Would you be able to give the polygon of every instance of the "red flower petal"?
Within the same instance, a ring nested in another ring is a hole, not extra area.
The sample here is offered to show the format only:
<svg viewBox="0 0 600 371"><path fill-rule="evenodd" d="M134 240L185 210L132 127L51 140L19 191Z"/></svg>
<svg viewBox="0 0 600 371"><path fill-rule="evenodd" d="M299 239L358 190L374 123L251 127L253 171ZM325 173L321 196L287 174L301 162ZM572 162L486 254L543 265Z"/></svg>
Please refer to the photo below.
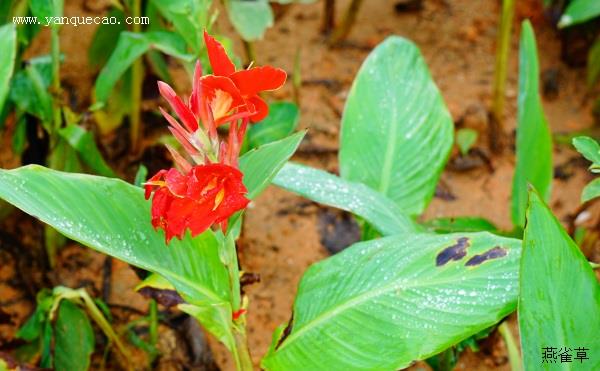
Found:
<svg viewBox="0 0 600 371"><path fill-rule="evenodd" d="M274 90L279 88L284 85L287 75L285 71L281 69L268 66L264 66L260 67L255 67L247 70L243 70L233 73L230 77L238 88L243 96L248 97L255 95L262 91Z"/></svg>
<svg viewBox="0 0 600 371"><path fill-rule="evenodd" d="M268 115L269 109L268 105L263 99L256 95L252 97L247 100L253 107L256 113L249 117L252 122L258 122L264 119Z"/></svg>
<svg viewBox="0 0 600 371"><path fill-rule="evenodd" d="M204 38L210 62L214 75L223 76L228 76L235 72L235 67L234 65L227 55L223 46L205 31L204 32Z"/></svg>
<svg viewBox="0 0 600 371"><path fill-rule="evenodd" d="M172 88L167 84L161 81L158 81L158 85L160 94L164 97L175 112L179 118L189 131L193 132L198 129L198 123L196 118L192 112L176 94Z"/></svg>
<svg viewBox="0 0 600 371"><path fill-rule="evenodd" d="M229 77L208 75L203 77L201 81L204 94L208 99L214 98L217 90L221 90L228 93L232 98L232 108L236 108L244 103L243 99L239 90L232 80Z"/></svg>

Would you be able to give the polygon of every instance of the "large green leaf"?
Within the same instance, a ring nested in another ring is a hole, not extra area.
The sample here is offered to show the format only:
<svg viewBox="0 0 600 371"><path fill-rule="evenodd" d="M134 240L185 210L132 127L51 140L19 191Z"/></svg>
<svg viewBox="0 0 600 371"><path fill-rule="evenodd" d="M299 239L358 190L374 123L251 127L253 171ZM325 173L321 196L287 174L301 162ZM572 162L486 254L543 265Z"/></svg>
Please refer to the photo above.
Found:
<svg viewBox="0 0 600 371"><path fill-rule="evenodd" d="M243 181L248 190L248 198L253 199L257 197L271 182L277 173L294 153L305 135L304 131L294 134L284 139L264 145L256 149L251 150L241 157L239 163L240 169L244 174Z"/></svg>
<svg viewBox="0 0 600 371"><path fill-rule="evenodd" d="M95 86L95 97L97 102L102 103L106 102L112 90L121 77L125 72L134 62L151 48L156 49L180 59L187 61L191 61L193 57L186 53L186 48L184 40L178 35L174 33L159 31L144 33L122 32L119 37L117 44L113 52L97 78Z"/></svg>
<svg viewBox="0 0 600 371"><path fill-rule="evenodd" d="M498 230L496 226L488 220L480 217L446 217L429 220L423 224L427 227L437 233L473 232L485 231L494 232Z"/></svg>
<svg viewBox="0 0 600 371"><path fill-rule="evenodd" d="M390 235L417 230L417 226L410 218L403 214L393 202L383 195L360 183L352 182L321 170L293 163L287 163L273 180L274 184L289 191L296 193L316 202L335 207L352 213L364 219L377 230L384 235Z"/></svg>
<svg viewBox="0 0 600 371"><path fill-rule="evenodd" d="M62 300L59 308L54 331L55 340L54 349L54 366L57 371L83 371L88 369L90 364L90 357L94 350L95 342L93 329L85 311L69 300Z"/></svg>
<svg viewBox="0 0 600 371"><path fill-rule="evenodd" d="M600 337L597 332L600 327L600 286L594 273L585 257L535 191L531 191L527 216L527 224L524 235L521 267L519 305L519 322L525 369L530 370L600 370ZM542 353L545 347L554 347L557 354L560 348L569 348L568 352L574 358L577 353L575 348L587 348L587 360L556 364L543 362Z"/></svg>
<svg viewBox="0 0 600 371"><path fill-rule="evenodd" d="M403 212L412 215L421 214L434 194L436 184L453 143L453 126L452 119L417 47L408 40L396 36L388 38L373 50L361 67L348 96L342 120L341 140L339 157L341 174L343 178L365 184L394 200Z"/></svg>
<svg viewBox="0 0 600 371"><path fill-rule="evenodd" d="M29 61L28 65L25 69L15 73L11 82L10 97L11 101L21 110L37 117L44 122L49 122L52 118L52 97L48 90L52 76L51 67L51 60L47 57L39 57Z"/></svg>
<svg viewBox="0 0 600 371"><path fill-rule="evenodd" d="M64 173L38 166L31 165L12 170L0 170L0 197L51 226L66 236L94 249L150 271L158 273L166 278L193 303L217 304L229 302L228 276L219 259L216 237L209 230L196 238L186 235L182 241L173 239L168 247L164 241L164 231L154 231L150 222L150 202L144 199L143 190L120 180L81 174Z"/></svg>
<svg viewBox="0 0 600 371"><path fill-rule="evenodd" d="M16 39L16 28L14 24L7 24L0 27L0 49L2 52L0 55L0 112L2 111L5 100L8 94L11 78L13 73L16 55L17 44Z"/></svg>
<svg viewBox="0 0 600 371"><path fill-rule="evenodd" d="M178 34L183 37L194 52L197 56L203 48L202 33L204 29L209 29L211 13L209 12L212 2L211 0L152 0L152 3L164 17L172 23Z"/></svg>
<svg viewBox="0 0 600 371"><path fill-rule="evenodd" d="M595 173L600 172L600 145L592 138L585 136L581 136L573 138L572 143L579 153L592 163L590 170Z"/></svg>
<svg viewBox="0 0 600 371"><path fill-rule="evenodd" d="M404 234L356 244L336 255L310 267L300 282L294 305L293 319L283 339L274 338L275 344L261 364L266 370L289 370L296 369L319 370L393 370L408 366L412 361L430 356L494 324L515 309L517 299L520 241L482 233L437 235L425 234Z"/></svg>
<svg viewBox="0 0 600 371"><path fill-rule="evenodd" d="M267 28L273 26L273 14L270 6L268 0L255 0L251 1L241 0L228 0L225 2L230 20L236 30L242 37L245 41L254 41L262 38Z"/></svg>
<svg viewBox="0 0 600 371"><path fill-rule="evenodd" d="M284 138L293 133L298 123L300 114L298 108L294 103L288 102L276 102L269 105L269 115L262 121L252 125L248 131L247 139L251 148L257 147Z"/></svg>
<svg viewBox="0 0 600 371"><path fill-rule="evenodd" d="M540 193L545 200L549 199L551 191L551 184L553 175L552 160L552 137L544 114L539 91L539 67L534 33L529 21L523 22L519 56L519 87L516 150L516 165L513 180L511 216L515 226L524 227L525 221L525 213L527 205L528 184L532 184Z"/></svg>
<svg viewBox="0 0 600 371"><path fill-rule="evenodd" d="M116 24L100 24L97 28L88 51L88 62L93 67L100 67L105 63L117 44L120 33L126 30L125 15L123 11L115 8L110 11L107 15L107 17L113 17L118 20Z"/></svg>
<svg viewBox="0 0 600 371"><path fill-rule="evenodd" d="M600 1L594 0L574 0L569 3L558 24L559 28L567 27L584 22L600 15Z"/></svg>

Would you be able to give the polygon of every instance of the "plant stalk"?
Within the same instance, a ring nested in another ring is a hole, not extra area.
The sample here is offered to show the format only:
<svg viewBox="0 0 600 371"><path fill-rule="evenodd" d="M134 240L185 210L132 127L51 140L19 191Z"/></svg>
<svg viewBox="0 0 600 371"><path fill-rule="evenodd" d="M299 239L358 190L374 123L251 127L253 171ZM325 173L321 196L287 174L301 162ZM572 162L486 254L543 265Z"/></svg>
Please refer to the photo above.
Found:
<svg viewBox="0 0 600 371"><path fill-rule="evenodd" d="M140 148L140 140L141 128L140 121L141 105L143 76L143 71L142 58L138 58L132 65L132 73L131 96L132 101L130 115L130 139L133 153L137 154ZM141 0L133 0L132 5L132 17L141 17ZM132 32L141 33L141 24L134 24L132 28Z"/></svg>
<svg viewBox="0 0 600 371"><path fill-rule="evenodd" d="M247 61L246 65L249 66L249 65L257 60L255 48L253 42L243 40L243 45L246 53Z"/></svg>
<svg viewBox="0 0 600 371"><path fill-rule="evenodd" d="M235 346L234 355L236 366L238 371L253 371L253 365L249 350L247 344L247 340L245 332L245 329L241 331L234 331Z"/></svg>
<svg viewBox="0 0 600 371"><path fill-rule="evenodd" d="M508 326L507 322L505 321L499 325L498 330L502 336L505 342L512 371L522 371L523 369L520 354L513 335Z"/></svg>
<svg viewBox="0 0 600 371"><path fill-rule="evenodd" d="M507 71L508 55L510 47L511 31L514 16L515 6L515 0L503 0L501 18L497 41L497 46L493 92L492 113L489 135L490 135L490 145L493 152L497 153L501 152L503 145L503 115L504 109Z"/></svg>
<svg viewBox="0 0 600 371"><path fill-rule="evenodd" d="M352 27L354 24L359 10L363 0L352 0L348 8L340 25L334 30L329 42L330 45L335 46L344 41L350 32Z"/></svg>

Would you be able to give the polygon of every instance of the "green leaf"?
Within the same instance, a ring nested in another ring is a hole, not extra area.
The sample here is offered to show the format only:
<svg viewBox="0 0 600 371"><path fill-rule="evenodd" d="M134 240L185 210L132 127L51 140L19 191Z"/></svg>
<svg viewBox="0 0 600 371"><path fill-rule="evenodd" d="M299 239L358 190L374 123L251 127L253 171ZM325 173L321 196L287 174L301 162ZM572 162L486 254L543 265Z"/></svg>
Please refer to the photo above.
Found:
<svg viewBox="0 0 600 371"><path fill-rule="evenodd" d="M411 41L393 36L388 38L371 52L361 67L349 93L342 120L341 139L339 157L341 176L346 179L365 184L394 200L403 212L413 216L422 213L433 195L437 181L446 161L453 142L453 121L417 47Z"/></svg>
<svg viewBox="0 0 600 371"><path fill-rule="evenodd" d="M261 146L248 152L240 158L239 166L244 175L243 181L248 191L248 199L254 199L268 186L279 171L294 153L305 135L304 131L294 134L284 139Z"/></svg>
<svg viewBox="0 0 600 371"><path fill-rule="evenodd" d="M290 334L263 359L262 366L267 370L290 370L300 368L314 370L394 370L406 367L413 361L429 357L491 326L515 309L518 289L518 264L520 256L520 241L482 233L437 235L425 234L404 234L356 244L332 257L311 266L302 278L294 304L292 323L285 333Z"/></svg>
<svg viewBox="0 0 600 371"><path fill-rule="evenodd" d="M12 143L12 149L15 154L19 156L21 155L25 148L26 142L27 140L26 135L27 121L25 115L21 114L21 115L17 114L17 119L15 129L13 134Z"/></svg>
<svg viewBox="0 0 600 371"><path fill-rule="evenodd" d="M591 200L599 196L600 196L600 178L597 178L592 181L585 186L582 192L581 198L581 202L583 203Z"/></svg>
<svg viewBox="0 0 600 371"><path fill-rule="evenodd" d="M52 119L52 98L48 90L51 77L50 60L46 58L40 58L34 61L30 61L29 65L23 70L16 72L11 82L10 98L13 103L21 110L37 117L44 123L49 123Z"/></svg>
<svg viewBox="0 0 600 371"><path fill-rule="evenodd" d="M592 163L590 170L595 173L600 172L600 145L593 139L589 137L585 136L581 136L573 138L572 143L579 153Z"/></svg>
<svg viewBox="0 0 600 371"><path fill-rule="evenodd" d="M528 184L532 184L540 193L545 200L549 199L551 191L551 184L553 175L552 160L552 140L550 130L544 114L539 91L539 69L534 32L529 21L523 21L519 55L519 89L516 146L516 165L513 180L511 214L515 226L524 227L527 202Z"/></svg>
<svg viewBox="0 0 600 371"><path fill-rule="evenodd" d="M116 46L108 61L101 71L96 81L95 88L95 97L97 102L106 102L115 85L128 68L140 57L151 48L156 49L180 59L187 61L191 61L193 57L185 52L185 43L181 37L173 33L161 31L154 31L143 34L142 33L124 32L121 33Z"/></svg>
<svg viewBox="0 0 600 371"><path fill-rule="evenodd" d="M53 227L66 236L92 248L144 269L160 274L171 282L190 304L217 306L229 303L228 275L219 258L217 240L212 232L208 231L194 238L188 234L181 240L173 239L168 247L164 241L164 231L154 231L150 222L150 202L145 200L142 189L120 180L81 174L64 173L37 166L27 166L12 170L0 170L0 197L19 208Z"/></svg>
<svg viewBox="0 0 600 371"><path fill-rule="evenodd" d="M58 311L58 315L56 319L54 334L55 338L54 351L54 366L57 371L87 370L90 365L90 357L94 350L95 342L94 333L89 319L85 311L81 309L75 304L68 300L62 300Z"/></svg>
<svg viewBox="0 0 600 371"><path fill-rule="evenodd" d="M148 170L146 166L142 164L141 163L136 173L133 184L139 187L142 187L142 184L147 180Z"/></svg>
<svg viewBox="0 0 600 371"><path fill-rule="evenodd" d="M153 4L163 16L173 24L178 34L182 36L194 52L197 56L203 48L202 34L204 29L209 29L210 9L212 1L208 0L151 0Z"/></svg>
<svg viewBox="0 0 600 371"><path fill-rule="evenodd" d="M497 227L491 222L486 219L477 217L450 217L446 218L439 218L430 220L424 223L427 228L431 229L437 233L473 232L485 231L489 232L493 232L497 231Z"/></svg>
<svg viewBox="0 0 600 371"><path fill-rule="evenodd" d="M244 40L249 41L255 41L263 38L266 29L273 25L273 14L270 6L268 0L256 0L252 1L242 0L227 0L225 3L231 23Z"/></svg>
<svg viewBox="0 0 600 371"><path fill-rule="evenodd" d="M478 134L475 130L468 128L463 128L456 131L456 142L462 155L466 155L475 143L477 140Z"/></svg>
<svg viewBox="0 0 600 371"><path fill-rule="evenodd" d="M104 160L95 143L92 133L77 125L71 124L59 130L59 134L67 141L72 148L76 150L80 158L95 172L100 175L108 177L115 177L116 175Z"/></svg>
<svg viewBox="0 0 600 371"><path fill-rule="evenodd" d="M418 230L416 224L408 217L403 214L393 202L383 195L362 184L349 181L324 171L289 162L281 169L272 182L276 185L314 201L350 212L364 219L385 236Z"/></svg>
<svg viewBox="0 0 600 371"><path fill-rule="evenodd" d="M299 109L294 103L288 102L277 102L269 105L269 115L262 121L251 126L247 135L250 147L254 148L284 138L293 133L299 121Z"/></svg>
<svg viewBox="0 0 600 371"><path fill-rule="evenodd" d="M117 19L118 24L100 24L97 28L88 51L88 61L91 66L96 68L105 64L117 44L121 32L126 30L125 15L121 10L114 8L107 15L107 17L113 17Z"/></svg>
<svg viewBox="0 0 600 371"><path fill-rule="evenodd" d="M586 347L589 359L572 363L561 363L560 370L600 370L600 338L597 333L600 326L600 286L594 273L585 257L544 203L543 198L534 191L531 191L527 216L527 224L524 234L520 276L519 315L519 323L525 370L553 370L558 368L556 364L542 362L543 347L571 348L573 358L576 354L574 348Z"/></svg>
<svg viewBox="0 0 600 371"><path fill-rule="evenodd" d="M600 15L600 2L596 0L574 0L569 2L569 4L559 21L558 26L560 28L568 27L577 24L584 22Z"/></svg>
<svg viewBox="0 0 600 371"><path fill-rule="evenodd" d="M597 82L600 77L600 39L598 39L589 50L588 58L587 63L587 83L590 88Z"/></svg>
<svg viewBox="0 0 600 371"><path fill-rule="evenodd" d="M0 111L2 111L5 101L9 91L10 81L13 74L17 49L16 34L16 28L14 24L7 24L0 27L0 49L2 52L0 55Z"/></svg>

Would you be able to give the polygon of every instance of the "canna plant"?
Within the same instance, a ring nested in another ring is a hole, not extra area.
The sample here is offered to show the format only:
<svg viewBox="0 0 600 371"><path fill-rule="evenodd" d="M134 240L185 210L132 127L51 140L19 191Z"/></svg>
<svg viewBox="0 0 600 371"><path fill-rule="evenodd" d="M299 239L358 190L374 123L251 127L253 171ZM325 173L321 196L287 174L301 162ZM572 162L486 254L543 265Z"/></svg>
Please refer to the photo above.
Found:
<svg viewBox="0 0 600 371"><path fill-rule="evenodd" d="M195 318L230 350L238 370L254 369L246 338L246 312L252 308L240 287L242 272L235 248L246 206L271 183L315 201L353 213L362 225L362 241L308 268L300 282L289 321L276 329L270 348L259 364L265 370L315 369L382 370L400 369L486 334L519 306L522 345L536 354L535 334L551 332L556 339L571 339L579 335L568 327L542 326L535 316L548 315L549 301L535 301L540 290L549 295L560 295L543 276L557 263L549 256L539 257L541 244L552 244L552 254L566 254L562 244L570 249L564 262L585 269L579 292L590 299L585 309L598 308L598 292L588 267L544 204L550 194L552 146L538 91L538 68L533 29L525 21L521 38L517 156L513 194L513 219L516 229L510 233L500 232L491 223L479 218L435 219L422 224L419 219L432 197L453 143L454 123L416 45L400 37L390 37L373 50L362 66L350 90L343 115L339 159L341 176L291 162L286 164L303 138L300 132L241 154L245 134L254 121L269 124L269 109L258 93L279 88L285 81L285 71L268 66L237 70L222 46L208 34L203 34L213 74L203 75L200 65L196 64L190 98L185 102L166 83L159 83L159 90L178 118L162 110L171 131L185 152L170 149L176 168L160 170L144 184L144 191L120 180L81 174L69 174L37 166L0 171L0 197L85 245L152 272L137 288L148 290L175 290L180 297L177 307ZM588 331L565 346L596 346L597 340ZM523 358L526 369L535 369L535 360ZM527 200L528 182L542 192L530 192ZM521 363L513 342L514 365ZM559 237L538 242L550 232ZM581 318L577 316L575 330L581 329ZM510 340L505 324L499 330ZM560 318L569 318L564 305ZM525 242L511 236L520 237L524 228ZM522 259L522 249L530 255Z"/></svg>

